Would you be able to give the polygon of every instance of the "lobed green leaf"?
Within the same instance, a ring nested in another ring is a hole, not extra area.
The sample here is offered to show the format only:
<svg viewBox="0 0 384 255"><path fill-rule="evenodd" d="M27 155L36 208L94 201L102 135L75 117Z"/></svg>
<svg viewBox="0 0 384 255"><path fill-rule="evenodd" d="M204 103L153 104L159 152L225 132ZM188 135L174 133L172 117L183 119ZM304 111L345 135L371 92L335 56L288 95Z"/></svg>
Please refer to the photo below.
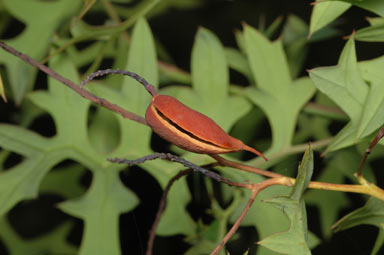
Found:
<svg viewBox="0 0 384 255"><path fill-rule="evenodd" d="M307 187L311 178L313 170L313 152L309 145L298 168L298 174L294 185L291 190L289 196L283 196L273 197L265 201L272 204L284 212L287 216L290 222L289 230L271 235L258 242L261 245L273 251L285 254L299 255L304 254L311 254L308 244L308 237L307 222L305 204L303 198L303 194Z"/></svg>

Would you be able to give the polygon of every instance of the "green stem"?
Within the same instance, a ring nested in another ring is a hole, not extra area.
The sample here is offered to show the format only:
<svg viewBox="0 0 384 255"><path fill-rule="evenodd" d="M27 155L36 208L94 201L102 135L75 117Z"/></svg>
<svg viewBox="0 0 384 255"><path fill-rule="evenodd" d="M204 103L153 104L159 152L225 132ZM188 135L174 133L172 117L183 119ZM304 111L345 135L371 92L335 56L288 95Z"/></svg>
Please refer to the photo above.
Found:
<svg viewBox="0 0 384 255"><path fill-rule="evenodd" d="M304 107L303 112L314 115L322 116L328 118L328 119L337 120L347 121L350 119L349 118L340 108L336 107L329 106L311 102L310 102Z"/></svg>
<svg viewBox="0 0 384 255"><path fill-rule="evenodd" d="M270 156L268 156L269 160L267 163L260 158L255 159L250 162L254 167L261 167L259 166L269 167L273 165L277 162L282 158L287 156L304 152L308 144L309 143L303 143L305 144L294 145L288 148L275 153ZM310 143L313 150L316 150L324 147L331 143L334 137L330 137L325 139L313 142Z"/></svg>
<svg viewBox="0 0 384 255"><path fill-rule="evenodd" d="M96 29L91 33L73 38L68 41L57 50L42 61L42 63L46 63L51 57L55 56L70 46L76 43L84 41L98 38L103 36L112 35L123 32L129 28L140 18L146 15L160 0L148 0L141 3L136 7L137 9L131 17L118 25L108 27L104 27Z"/></svg>

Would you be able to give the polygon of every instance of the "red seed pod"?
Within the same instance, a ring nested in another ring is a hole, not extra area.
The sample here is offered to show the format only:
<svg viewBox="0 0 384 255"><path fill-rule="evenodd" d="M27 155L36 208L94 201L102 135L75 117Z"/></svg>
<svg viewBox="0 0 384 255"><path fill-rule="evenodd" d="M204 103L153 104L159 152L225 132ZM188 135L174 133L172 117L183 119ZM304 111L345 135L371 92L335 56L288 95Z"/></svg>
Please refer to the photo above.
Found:
<svg viewBox="0 0 384 255"><path fill-rule="evenodd" d="M267 159L262 153L246 145L241 141L229 135L210 118L186 106L176 99L170 96L164 95L154 95L146 112L146 120L149 126L159 135L166 140L188 151L204 154L218 154L245 150Z"/></svg>

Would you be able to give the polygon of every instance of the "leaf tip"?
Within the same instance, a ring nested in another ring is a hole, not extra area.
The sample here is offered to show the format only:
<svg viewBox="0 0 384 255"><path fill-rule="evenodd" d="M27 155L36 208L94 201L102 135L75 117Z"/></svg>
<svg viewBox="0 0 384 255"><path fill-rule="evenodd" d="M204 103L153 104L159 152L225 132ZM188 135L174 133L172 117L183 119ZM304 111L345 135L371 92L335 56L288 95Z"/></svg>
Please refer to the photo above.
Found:
<svg viewBox="0 0 384 255"><path fill-rule="evenodd" d="M354 39L355 34L356 32L354 28L352 32L350 35L348 35L343 37L344 40Z"/></svg>
<svg viewBox="0 0 384 255"><path fill-rule="evenodd" d="M319 155L321 156L319 157L324 158L328 152L327 150L323 152Z"/></svg>
<svg viewBox="0 0 384 255"><path fill-rule="evenodd" d="M7 98L4 92L2 95L1 93L1 96L4 102L7 103L8 103Z"/></svg>
<svg viewBox="0 0 384 255"><path fill-rule="evenodd" d="M313 6L317 5L319 2L320 1L313 1L315 2L311 2L310 5Z"/></svg>
<svg viewBox="0 0 384 255"><path fill-rule="evenodd" d="M8 102L7 99L4 88L1 75L0 76L0 94L4 102L6 103Z"/></svg>
<svg viewBox="0 0 384 255"><path fill-rule="evenodd" d="M241 22L243 28L249 27L249 24L244 21Z"/></svg>

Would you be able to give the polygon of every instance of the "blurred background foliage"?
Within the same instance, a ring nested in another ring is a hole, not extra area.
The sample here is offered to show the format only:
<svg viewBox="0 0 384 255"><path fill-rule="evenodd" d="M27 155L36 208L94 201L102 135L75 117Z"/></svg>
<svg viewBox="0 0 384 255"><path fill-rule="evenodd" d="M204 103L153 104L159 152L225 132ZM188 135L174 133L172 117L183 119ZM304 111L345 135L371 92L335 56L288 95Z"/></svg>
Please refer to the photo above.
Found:
<svg viewBox="0 0 384 255"><path fill-rule="evenodd" d="M138 73L160 89L161 93L175 96L185 104L210 116L234 136L264 152L272 160L266 163L248 153L234 153L229 157L287 175L294 176L307 142L312 141L315 151L315 167L313 179L338 183L352 183L362 154L384 119L383 76L384 6L381 0L349 1L328 1L312 6L309 1L197 0L46 0L0 0L0 38L19 50L48 65L61 74L77 83L93 71L108 68L126 69ZM1 94L7 97L9 103L1 103L0 124L0 254L144 254L149 230L154 219L161 193L167 182L182 167L167 162L155 161L129 168L108 163L105 158L115 156L134 159L157 151L177 153L198 165L210 162L209 157L186 152L168 144L145 127L121 118L86 101L32 67L0 50ZM154 254L208 254L225 234L227 226L237 218L250 195L246 192L214 183L194 173L174 185L168 199L167 208L159 225ZM310 190L305 195L309 234L308 246L314 254L379 254L383 241L384 207L380 201L361 196L337 192ZM273 187L261 193L239 231L226 248L230 254L278 254L254 243L272 234L287 230L290 221L281 211L261 201L272 196L288 194L289 188ZM144 90L130 78L112 75L87 85L90 91L142 116L150 99ZM364 172L365 178L383 187L384 150L381 143L373 152ZM260 181L264 178L226 168L216 168L225 176L235 181ZM333 233L331 226L350 211L338 224Z"/></svg>

